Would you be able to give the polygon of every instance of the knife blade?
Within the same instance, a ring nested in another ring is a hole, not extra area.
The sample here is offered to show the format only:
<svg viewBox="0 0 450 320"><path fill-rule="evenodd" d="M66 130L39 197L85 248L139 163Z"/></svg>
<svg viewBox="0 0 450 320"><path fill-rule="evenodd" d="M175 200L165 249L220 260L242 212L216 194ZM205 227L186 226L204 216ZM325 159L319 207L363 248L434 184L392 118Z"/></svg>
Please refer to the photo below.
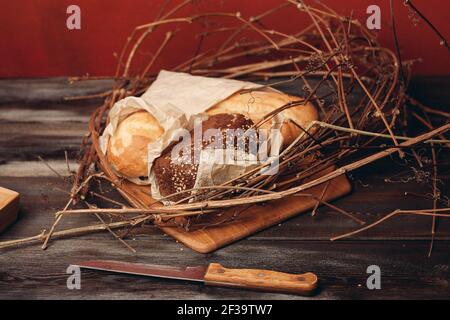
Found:
<svg viewBox="0 0 450 320"><path fill-rule="evenodd" d="M287 293L301 295L309 295L314 292L318 283L318 279L316 275L310 272L302 274L291 274L269 270L257 269L228 269L217 263L212 263L207 266L181 267L136 263L132 263L107 260L93 260L91 261L86 261L75 264L81 268L127 274L181 280L201 282L209 286L216 286L258 290L261 291Z"/></svg>

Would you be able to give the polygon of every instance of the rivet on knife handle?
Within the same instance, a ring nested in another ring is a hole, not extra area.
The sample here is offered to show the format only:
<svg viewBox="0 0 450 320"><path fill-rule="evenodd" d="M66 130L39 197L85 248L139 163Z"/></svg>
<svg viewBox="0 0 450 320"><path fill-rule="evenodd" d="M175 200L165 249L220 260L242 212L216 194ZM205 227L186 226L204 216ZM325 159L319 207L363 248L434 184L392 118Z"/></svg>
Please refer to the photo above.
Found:
<svg viewBox="0 0 450 320"><path fill-rule="evenodd" d="M228 269L216 263L211 263L208 268L204 278L206 284L215 286L236 287L269 292L277 292L301 295L309 295L317 288L318 279L316 275L312 273L298 274L291 274L268 270L252 269Z"/></svg>

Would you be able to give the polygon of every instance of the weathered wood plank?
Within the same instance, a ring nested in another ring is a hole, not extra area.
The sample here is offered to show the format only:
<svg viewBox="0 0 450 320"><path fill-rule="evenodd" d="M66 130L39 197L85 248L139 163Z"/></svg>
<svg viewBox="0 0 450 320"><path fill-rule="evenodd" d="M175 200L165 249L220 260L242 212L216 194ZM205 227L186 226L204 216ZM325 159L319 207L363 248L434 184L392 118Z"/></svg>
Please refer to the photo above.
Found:
<svg viewBox="0 0 450 320"><path fill-rule="evenodd" d="M99 105L92 102L87 103L75 102L69 103L55 103L23 104L19 105L15 104L0 104L0 162L19 160L35 160L37 156L41 156L45 158L64 158L64 151L68 151L72 157L75 157L79 149L82 138L87 134L89 115Z"/></svg>
<svg viewBox="0 0 450 320"><path fill-rule="evenodd" d="M431 259L425 258L429 243L417 241L376 242L370 241L326 243L311 241L243 241L206 256L195 253L170 240L151 239L145 238L131 242L138 250L138 254L133 256L126 248L110 249L115 246L112 240L98 241L94 244L95 239L77 239L64 243L55 243L49 251L44 252L37 248L27 248L19 252L15 251L3 252L0 256L0 298L85 299L304 299L296 296L207 287L192 283L113 274L93 271L82 271L81 290L68 290L66 286L67 275L65 268L81 259L92 259L105 258L133 262L156 263L172 265L202 265L211 262L217 262L229 267L269 268L292 273L311 271L318 275L321 289L315 298L320 299L338 298L343 299L393 299L401 297L416 299L448 298L450 290L450 271L449 242L439 243ZM381 290L367 290L366 285L367 274L365 269L372 264L380 266L382 274L381 279Z"/></svg>
<svg viewBox="0 0 450 320"><path fill-rule="evenodd" d="M29 102L34 103L43 101L47 102L52 101L64 101L64 98L70 97L97 94L112 89L113 81L109 79L101 80L87 80L70 83L68 77L61 77L57 78L27 79L0 79L0 103L4 103L19 102L23 103Z"/></svg>
<svg viewBox="0 0 450 320"><path fill-rule="evenodd" d="M3 177L28 178L43 177L51 178L58 174L62 176L69 176L69 167L71 172L77 171L78 165L74 160L69 160L68 163L62 159L53 160L55 159L51 159L44 162L40 160L28 161L11 161L0 165L0 180Z"/></svg>

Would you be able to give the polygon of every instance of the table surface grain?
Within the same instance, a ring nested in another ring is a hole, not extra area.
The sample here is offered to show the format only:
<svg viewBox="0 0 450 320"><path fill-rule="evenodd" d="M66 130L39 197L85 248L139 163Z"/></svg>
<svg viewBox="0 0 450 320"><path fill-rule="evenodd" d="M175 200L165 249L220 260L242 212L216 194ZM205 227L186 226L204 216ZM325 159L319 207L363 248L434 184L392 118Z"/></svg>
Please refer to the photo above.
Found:
<svg viewBox="0 0 450 320"><path fill-rule="evenodd" d="M427 257L430 244L431 218L414 216L396 217L381 225L346 240L331 242L329 238L359 228L353 221L325 207L321 207L315 217L308 212L208 255L196 253L165 235L155 226L147 226L127 241L138 251L134 255L108 233L93 234L50 242L49 249L43 252L37 244L15 249L0 249L0 299L294 299L305 299L297 296L208 287L186 282L121 275L104 272L82 271L81 290L67 290L67 266L85 259L112 259L136 262L175 265L202 265L215 261L229 267L267 268L291 273L314 272L320 277L320 288L314 299L418 299L450 298L450 221L440 218L432 257ZM110 81L90 81L69 85L64 78L34 80L26 79L0 80L0 185L21 193L20 219L0 237L1 241L36 235L51 225L56 211L62 208L68 199L63 190L69 190L70 186L46 167L37 157L42 157L61 175L67 175L64 151L68 152L70 159L75 159L82 137L86 132L89 115L99 104L99 100L68 102L61 99L66 96L99 92L111 85ZM411 195L411 193L431 194L430 181L385 182L386 178L410 177L410 167L386 159L367 166L351 174L354 190L352 194L334 202L338 206L353 213L368 222L374 221L396 209L432 208L432 201ZM411 94L431 104L446 108L449 104L449 78L418 78L412 82ZM378 265L381 269L381 290L368 290L366 268L371 265ZM73 216L62 221L61 228L76 227L96 221L91 217ZM449 196L448 174L439 182L442 196ZM76 161L70 160L71 169L76 169ZM439 169L448 173L448 165Z"/></svg>

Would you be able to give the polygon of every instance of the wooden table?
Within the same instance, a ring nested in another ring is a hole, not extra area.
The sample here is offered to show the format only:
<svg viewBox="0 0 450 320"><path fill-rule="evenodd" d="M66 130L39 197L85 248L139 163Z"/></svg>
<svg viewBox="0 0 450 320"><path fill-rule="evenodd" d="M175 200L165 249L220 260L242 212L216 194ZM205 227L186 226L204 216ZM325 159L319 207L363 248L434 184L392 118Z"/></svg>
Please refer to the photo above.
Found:
<svg viewBox="0 0 450 320"><path fill-rule="evenodd" d="M100 258L177 265L194 265L218 262L228 267L261 267L295 273L314 271L321 279L321 288L315 299L333 299L450 298L450 221L440 218L432 257L427 257L430 244L431 217L399 216L375 228L346 240L330 242L329 238L355 229L359 226L351 220L323 206L315 217L307 213L208 255L198 254L171 239L151 225L129 242L138 252L134 255L108 233L94 234L52 242L48 250L44 252L36 245L12 249L0 250L0 299L23 298L148 299L302 299L301 297L208 287L191 283L87 271L82 273L81 290L68 290L66 286L68 264L85 259ZM55 212L64 206L68 196L60 190L69 190L70 186L45 166L37 157L41 156L61 175L67 174L64 150L68 151L70 159L75 159L81 138L85 133L89 115L100 101L63 102L62 97L97 92L108 88L110 81L88 81L69 86L64 79L45 79L41 80L0 80L0 185L21 193L20 220L0 237L1 241L35 235L52 224ZM431 193L430 182L384 183L384 179L404 171L404 176L408 175L408 169L385 159L351 174L355 192L334 204L369 222L373 221L398 208L405 209L431 208L433 202L404 192ZM450 79L434 78L415 79L411 89L413 94L429 103L448 107ZM366 288L367 268L370 264L381 267L381 290L370 290ZM74 227L95 221L90 217L74 216L65 220L61 227ZM439 186L443 195L449 195L448 178ZM441 170L448 173L448 167Z"/></svg>

